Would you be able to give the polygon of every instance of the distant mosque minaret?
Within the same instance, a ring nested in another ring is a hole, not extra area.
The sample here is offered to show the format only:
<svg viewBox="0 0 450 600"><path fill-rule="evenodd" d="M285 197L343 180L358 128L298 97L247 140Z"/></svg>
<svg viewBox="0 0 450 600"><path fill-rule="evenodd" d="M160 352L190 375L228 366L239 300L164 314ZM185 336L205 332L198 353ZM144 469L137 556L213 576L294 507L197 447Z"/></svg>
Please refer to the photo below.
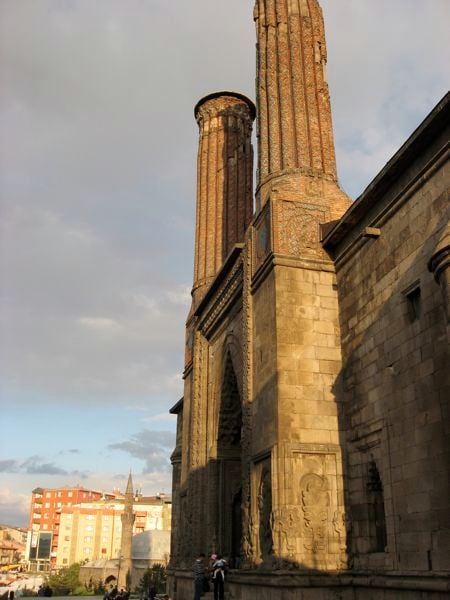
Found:
<svg viewBox="0 0 450 600"><path fill-rule="evenodd" d="M121 516L122 527L121 542L121 547L119 559L118 588L130 588L132 569L132 548L133 526L135 518L135 514L133 513L134 491L131 470L130 472L125 493L124 510Z"/></svg>

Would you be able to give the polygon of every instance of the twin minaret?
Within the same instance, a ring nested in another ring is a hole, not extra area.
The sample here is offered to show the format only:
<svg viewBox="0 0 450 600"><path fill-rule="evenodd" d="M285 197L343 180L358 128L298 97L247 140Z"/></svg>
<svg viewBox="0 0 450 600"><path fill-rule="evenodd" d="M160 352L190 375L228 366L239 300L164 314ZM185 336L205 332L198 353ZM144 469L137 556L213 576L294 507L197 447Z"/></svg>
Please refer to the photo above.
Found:
<svg viewBox="0 0 450 600"><path fill-rule="evenodd" d="M258 135L258 169L257 198L261 207L265 202L275 179L281 177L291 182L300 176L315 176L336 181L336 166L329 94L326 79L326 43L322 10L316 0L256 0L254 12L257 34L257 73Z"/></svg>
<svg viewBox="0 0 450 600"><path fill-rule="evenodd" d="M255 108L252 102L243 95L231 92L218 92L205 97L195 106L195 115L200 131L197 170L197 204L194 279L193 293L194 303L202 296L235 244L243 242L245 233L253 215L253 151L251 141L252 124L255 117Z"/></svg>
<svg viewBox="0 0 450 600"><path fill-rule="evenodd" d="M338 187L329 95L326 79L326 45L322 11L317 0L256 0L254 12L257 34L257 65L258 165L256 199L256 212L260 210L274 192L286 198L298 200L311 196L311 181L314 180L314 196L320 195L320 201L328 207L326 221L339 217L348 205L348 199ZM194 110L200 133L198 156L197 205L193 298L195 306L214 278L234 244L241 242L253 215L253 156L251 137L255 108L249 99L237 93L219 92L201 99Z"/></svg>

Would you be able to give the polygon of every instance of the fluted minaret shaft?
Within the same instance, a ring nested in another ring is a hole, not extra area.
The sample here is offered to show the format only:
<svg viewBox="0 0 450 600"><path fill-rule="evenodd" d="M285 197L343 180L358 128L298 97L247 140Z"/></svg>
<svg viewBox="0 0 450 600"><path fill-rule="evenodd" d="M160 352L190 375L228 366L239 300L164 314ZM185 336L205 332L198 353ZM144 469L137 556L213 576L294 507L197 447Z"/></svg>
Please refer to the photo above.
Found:
<svg viewBox="0 0 450 600"><path fill-rule="evenodd" d="M197 171L197 204L193 295L195 305L210 284L234 245L243 241L245 232L253 215L253 151L251 141L252 124L255 116L255 107L249 99L239 94L228 92L219 92L203 98L195 108L195 115L199 128L199 141Z"/></svg>
<svg viewBox="0 0 450 600"><path fill-rule="evenodd" d="M257 194L269 180L282 175L296 172L336 180L336 165L329 94L325 71L326 61L326 44L322 11L317 0L256 0L254 13L257 35L257 95L258 117L258 173ZM261 205L265 202L263 189Z"/></svg>

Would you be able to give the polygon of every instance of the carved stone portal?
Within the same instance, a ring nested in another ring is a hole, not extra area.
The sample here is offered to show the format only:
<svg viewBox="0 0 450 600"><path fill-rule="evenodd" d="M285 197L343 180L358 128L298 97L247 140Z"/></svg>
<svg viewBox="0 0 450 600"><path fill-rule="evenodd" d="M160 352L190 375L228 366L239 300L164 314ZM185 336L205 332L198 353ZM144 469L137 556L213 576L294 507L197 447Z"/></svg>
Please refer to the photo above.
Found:
<svg viewBox="0 0 450 600"><path fill-rule="evenodd" d="M220 396L217 437L217 446L219 469L218 504L219 525L218 538L218 550L232 559L240 554L242 534L242 489L241 476L242 472L241 453L242 406L237 381L230 353L226 353L226 357Z"/></svg>

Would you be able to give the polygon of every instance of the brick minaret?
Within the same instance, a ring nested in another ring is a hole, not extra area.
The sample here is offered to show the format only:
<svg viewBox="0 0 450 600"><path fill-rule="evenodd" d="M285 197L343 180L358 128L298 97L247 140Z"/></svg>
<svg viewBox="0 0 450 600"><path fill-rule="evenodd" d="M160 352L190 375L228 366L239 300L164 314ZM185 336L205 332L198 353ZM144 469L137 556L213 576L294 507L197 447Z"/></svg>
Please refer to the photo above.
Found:
<svg viewBox="0 0 450 600"><path fill-rule="evenodd" d="M199 142L197 172L197 205L193 297L195 305L208 287L234 245L242 241L253 214L252 184L253 172L253 151L251 143L252 122L255 116L255 108L252 102L243 95L231 92L218 92L202 98L195 107L195 117L199 126Z"/></svg>
<svg viewBox="0 0 450 600"><path fill-rule="evenodd" d="M127 484L125 495L124 510L121 516L122 527L121 544L121 548L119 562L118 585L119 589L129 587L131 582L132 566L132 548L133 526L135 518L133 511L134 494L133 487L132 476L130 472Z"/></svg>
<svg viewBox="0 0 450 600"><path fill-rule="evenodd" d="M252 480L259 479L260 511L251 513L248 522L273 520L272 530L266 530L270 542L253 533L253 561L270 567L275 556L290 564L327 571L346 566L345 544L342 463L337 402L335 391L341 367L337 290L333 263L321 243L322 225L341 217L351 201L337 183L330 103L325 76L326 51L323 16L317 0L256 0L255 17L257 33L257 84L259 168L256 205L257 215L253 223L253 288L251 297L253 353L252 415L264 414L259 428L252 431L253 456L272 446L271 456L259 473L249 464ZM326 515L335 515L335 529L330 531Z"/></svg>
<svg viewBox="0 0 450 600"><path fill-rule="evenodd" d="M258 116L258 163L257 208L262 207L274 189L288 196L293 192L308 195L308 179L319 179L328 182L326 196L337 186L336 165L329 94L325 71L326 61L326 44L322 11L317 0L256 0L254 12L257 34L257 94ZM330 218L336 218L347 207L348 199L344 196L337 199L335 190L333 202L338 214L331 214Z"/></svg>

